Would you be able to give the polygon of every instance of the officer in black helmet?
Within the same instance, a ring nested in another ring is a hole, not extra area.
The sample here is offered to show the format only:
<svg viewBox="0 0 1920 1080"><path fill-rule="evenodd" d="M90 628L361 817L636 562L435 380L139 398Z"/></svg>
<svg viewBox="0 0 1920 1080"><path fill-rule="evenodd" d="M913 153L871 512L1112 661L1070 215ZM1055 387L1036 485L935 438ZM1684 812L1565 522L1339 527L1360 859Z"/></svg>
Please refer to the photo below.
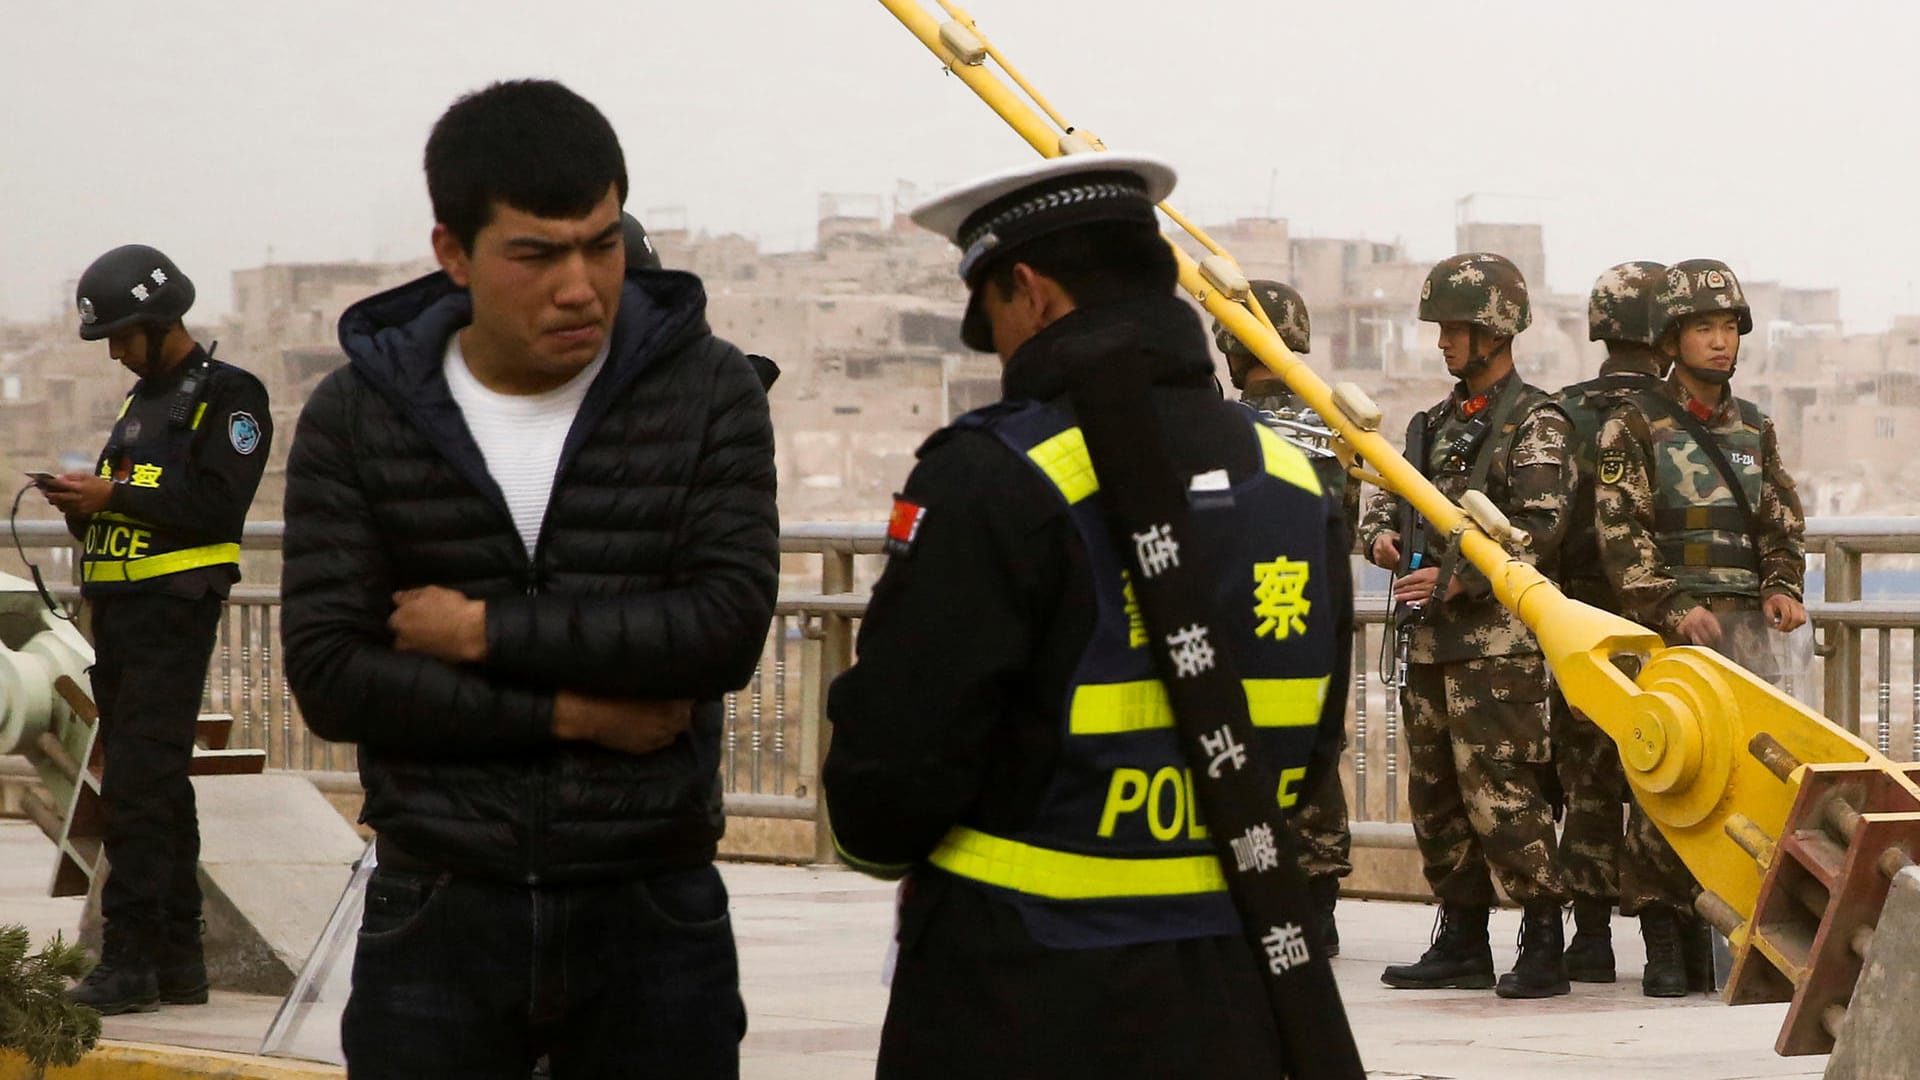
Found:
<svg viewBox="0 0 1920 1080"><path fill-rule="evenodd" d="M107 809L106 850L111 869L101 900L105 924L102 962L68 995L106 1015L208 1000L200 940L199 839L189 768L201 693L223 602L237 579L241 529L268 458L273 427L265 388L252 374L212 359L181 323L196 297L192 283L166 255L145 245L126 245L100 256L80 277L76 298L81 338L108 341L110 355L136 376L93 473L67 473L41 485L83 546L82 593L91 608L96 661L91 673L104 747L103 795Z"/></svg>

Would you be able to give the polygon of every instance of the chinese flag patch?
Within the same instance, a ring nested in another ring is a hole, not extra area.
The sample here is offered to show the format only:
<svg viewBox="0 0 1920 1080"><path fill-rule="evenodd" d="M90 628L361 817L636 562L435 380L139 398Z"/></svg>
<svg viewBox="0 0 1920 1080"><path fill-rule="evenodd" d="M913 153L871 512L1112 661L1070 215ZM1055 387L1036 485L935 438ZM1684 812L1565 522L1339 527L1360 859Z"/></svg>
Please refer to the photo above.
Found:
<svg viewBox="0 0 1920 1080"><path fill-rule="evenodd" d="M886 545L889 554L904 554L910 550L926 513L927 508L896 495L888 525Z"/></svg>

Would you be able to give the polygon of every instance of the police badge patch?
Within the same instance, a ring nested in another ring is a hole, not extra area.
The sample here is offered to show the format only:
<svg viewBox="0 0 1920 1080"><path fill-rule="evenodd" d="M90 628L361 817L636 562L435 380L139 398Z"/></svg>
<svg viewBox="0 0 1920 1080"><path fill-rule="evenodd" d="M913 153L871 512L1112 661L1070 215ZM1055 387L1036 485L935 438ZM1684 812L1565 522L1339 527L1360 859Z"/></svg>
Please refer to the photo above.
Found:
<svg viewBox="0 0 1920 1080"><path fill-rule="evenodd" d="M243 455L249 455L258 447L262 434L260 423L248 412L235 412L230 414L228 426L230 442L236 452Z"/></svg>
<svg viewBox="0 0 1920 1080"><path fill-rule="evenodd" d="M1610 484L1618 483L1624 474L1626 462L1624 454L1616 451L1602 453L1598 461L1598 478L1601 483Z"/></svg>

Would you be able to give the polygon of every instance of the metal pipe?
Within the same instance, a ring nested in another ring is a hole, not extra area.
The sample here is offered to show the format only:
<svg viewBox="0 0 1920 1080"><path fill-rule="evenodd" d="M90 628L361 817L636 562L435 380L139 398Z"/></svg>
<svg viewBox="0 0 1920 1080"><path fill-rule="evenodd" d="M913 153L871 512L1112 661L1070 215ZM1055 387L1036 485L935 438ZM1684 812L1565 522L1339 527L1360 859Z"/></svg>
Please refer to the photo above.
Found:
<svg viewBox="0 0 1920 1080"><path fill-rule="evenodd" d="M1772 865L1777 841L1744 815L1735 813L1729 816L1723 827L1725 833L1754 859L1763 873Z"/></svg>
<svg viewBox="0 0 1920 1080"><path fill-rule="evenodd" d="M1891 629L1882 627L1875 632L1878 640L1877 659L1877 710L1876 743L1878 751L1884 757L1890 754L1891 715Z"/></svg>
<svg viewBox="0 0 1920 1080"><path fill-rule="evenodd" d="M1792 783L1793 773L1803 764L1769 733L1762 732L1755 735L1748 744L1749 753L1758 760L1781 781Z"/></svg>
<svg viewBox="0 0 1920 1080"><path fill-rule="evenodd" d="M1876 928L1864 925L1856 927L1849 939L1849 946L1856 956L1863 961L1868 957L1875 936Z"/></svg>
<svg viewBox="0 0 1920 1080"><path fill-rule="evenodd" d="M58 842L64 824L60 815L33 791L25 791L20 794L20 804L26 814L50 841Z"/></svg>
<svg viewBox="0 0 1920 1080"><path fill-rule="evenodd" d="M1695 910L1726 937L1734 938L1746 921L1739 912L1718 895L1710 891L1703 890L1695 900Z"/></svg>
<svg viewBox="0 0 1920 1080"><path fill-rule="evenodd" d="M48 762L66 779L78 783L80 775L80 765L51 732L43 731L36 737L35 746Z"/></svg>
<svg viewBox="0 0 1920 1080"><path fill-rule="evenodd" d="M1833 1004L1826 1007L1821 1014L1822 1025L1829 1035L1837 1040L1846 1018L1847 1011L1845 1005Z"/></svg>
<svg viewBox="0 0 1920 1080"><path fill-rule="evenodd" d="M1916 865L1906 851L1896 847L1890 847L1884 851L1876 861L1876 866L1890 881L1906 869Z"/></svg>

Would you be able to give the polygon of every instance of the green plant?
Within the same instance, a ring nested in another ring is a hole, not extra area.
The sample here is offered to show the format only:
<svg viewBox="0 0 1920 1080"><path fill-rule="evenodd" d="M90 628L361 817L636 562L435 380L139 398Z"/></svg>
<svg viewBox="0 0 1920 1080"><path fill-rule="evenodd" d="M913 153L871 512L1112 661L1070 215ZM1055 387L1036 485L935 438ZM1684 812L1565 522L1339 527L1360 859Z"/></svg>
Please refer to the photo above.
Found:
<svg viewBox="0 0 1920 1080"><path fill-rule="evenodd" d="M30 954L31 938L23 925L0 927L0 1050L18 1051L39 1071L49 1065L72 1066L98 1041L101 1017L92 1010L69 1001L64 993L69 980L82 977L91 965L82 947L56 934L41 952Z"/></svg>

